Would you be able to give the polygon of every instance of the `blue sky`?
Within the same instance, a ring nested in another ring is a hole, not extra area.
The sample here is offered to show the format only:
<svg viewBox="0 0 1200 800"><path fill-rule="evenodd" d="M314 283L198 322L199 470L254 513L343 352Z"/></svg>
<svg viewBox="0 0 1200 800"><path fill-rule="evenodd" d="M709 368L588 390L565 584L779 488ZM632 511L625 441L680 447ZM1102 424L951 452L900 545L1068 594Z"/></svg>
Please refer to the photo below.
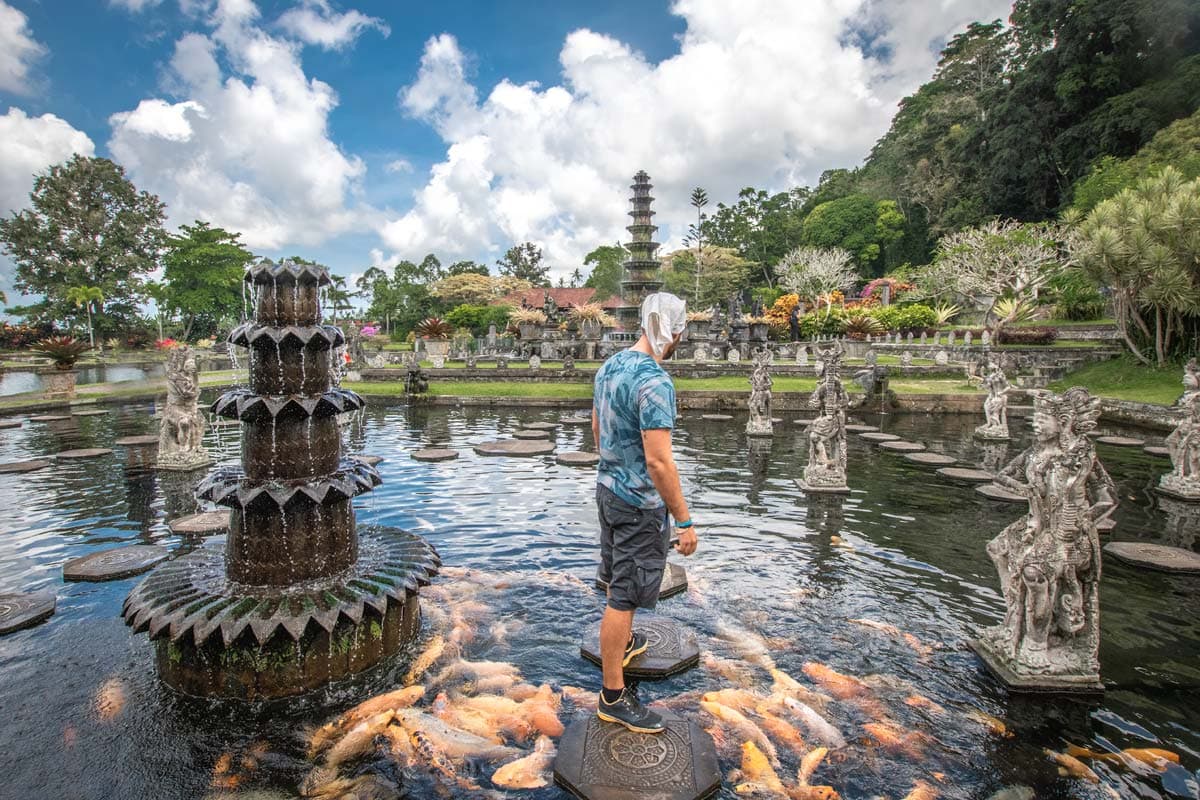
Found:
<svg viewBox="0 0 1200 800"><path fill-rule="evenodd" d="M1008 16L1003 0L890 0L682 0L667 2L409 2L305 0L0 0L0 213L24 207L34 173L77 152L107 156L122 163L135 183L167 201L171 226L199 217L238 231L255 251L270 256L295 253L318 259L345 275L434 251L445 262L467 257L490 263L514 243L530 239L542 246L557 274L568 274L591 248L624 238L629 176L645 168L655 180L662 241L676 245L692 213L686 202L692 186L704 186L714 200L732 200L743 185L777 189L814 181L825 168L858 164L887 125L899 100L930 76L941 44L969 21Z"/></svg>

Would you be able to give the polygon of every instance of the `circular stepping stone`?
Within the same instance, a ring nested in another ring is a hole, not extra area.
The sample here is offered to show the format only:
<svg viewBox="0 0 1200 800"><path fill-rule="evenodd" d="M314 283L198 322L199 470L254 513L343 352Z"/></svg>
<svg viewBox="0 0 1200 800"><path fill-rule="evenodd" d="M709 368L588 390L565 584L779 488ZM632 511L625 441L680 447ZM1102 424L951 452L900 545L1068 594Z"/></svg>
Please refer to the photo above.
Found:
<svg viewBox="0 0 1200 800"><path fill-rule="evenodd" d="M1167 448L1162 446L1147 445L1143 447L1143 451L1151 455L1165 457L1169 457L1169 452Z"/></svg>
<svg viewBox="0 0 1200 800"><path fill-rule="evenodd" d="M567 426L591 426L591 417L569 416L561 419L560 424Z"/></svg>
<svg viewBox="0 0 1200 800"><path fill-rule="evenodd" d="M599 455L595 453L579 451L571 451L558 454L555 461L562 466L587 467L595 466L599 463L600 459Z"/></svg>
<svg viewBox="0 0 1200 800"><path fill-rule="evenodd" d="M169 552L166 548L152 545L134 545L101 551L68 561L63 567L63 579L71 581L103 581L120 579L136 575L147 571L168 557Z"/></svg>
<svg viewBox="0 0 1200 800"><path fill-rule="evenodd" d="M660 711L665 728L658 734L635 733L618 724L606 723L593 714L582 716L568 727L559 741L553 767L554 782L572 796L589 800L696 800L713 796L720 790L722 778L713 739L695 723L667 711Z"/></svg>
<svg viewBox="0 0 1200 800"><path fill-rule="evenodd" d="M1113 436L1100 436L1095 439L1096 443L1125 447L1141 447L1145 445L1145 440L1131 437Z"/></svg>
<svg viewBox="0 0 1200 800"><path fill-rule="evenodd" d="M793 423L799 426L808 426L810 425L815 421L812 419L796 419Z"/></svg>
<svg viewBox="0 0 1200 800"><path fill-rule="evenodd" d="M142 435L125 437L116 440L114 444L118 446L134 447L157 446L159 442L159 436L155 434Z"/></svg>
<svg viewBox="0 0 1200 800"><path fill-rule="evenodd" d="M694 633L672 620L652 615L639 615L634 628L647 637L648 649L631 660L624 670L625 677L640 680L657 680L666 678L694 668L699 662L699 650ZM581 646L581 656L596 666L601 666L601 661L597 625L588 638Z"/></svg>
<svg viewBox="0 0 1200 800"><path fill-rule="evenodd" d="M26 460L28 461L11 462L0 465L0 474L21 473L35 471L50 466L52 462L45 460Z"/></svg>
<svg viewBox="0 0 1200 800"><path fill-rule="evenodd" d="M540 431L553 431L559 426L555 423L541 421L524 424L522 430Z"/></svg>
<svg viewBox="0 0 1200 800"><path fill-rule="evenodd" d="M29 418L31 422L45 423L52 422L64 421L72 419L70 415L40 415Z"/></svg>
<svg viewBox="0 0 1200 800"><path fill-rule="evenodd" d="M515 431L513 435L516 439L525 440L546 440L550 438L549 432L541 430L533 430L523 429Z"/></svg>
<svg viewBox="0 0 1200 800"><path fill-rule="evenodd" d="M685 568L680 565L668 562L665 568L658 598L661 601L682 593L687 589L688 583ZM604 580L598 574L595 583L596 588L603 591L607 591L609 583Z"/></svg>
<svg viewBox="0 0 1200 800"><path fill-rule="evenodd" d="M876 426L861 424L847 424L845 428L847 432L862 433L876 432L880 429Z"/></svg>
<svg viewBox="0 0 1200 800"><path fill-rule="evenodd" d="M997 484L991 483L978 486L975 491L991 499L1017 503L1026 503L1027 499Z"/></svg>
<svg viewBox="0 0 1200 800"><path fill-rule="evenodd" d="M373 466L377 465L383 461L383 457L375 455L358 455L354 457L362 463L366 464L369 466Z"/></svg>
<svg viewBox="0 0 1200 800"><path fill-rule="evenodd" d="M952 467L945 467L937 470L937 473L942 476L954 480L958 480L975 483L991 483L995 476L991 473L986 471L968 468Z"/></svg>
<svg viewBox="0 0 1200 800"><path fill-rule="evenodd" d="M55 595L48 592L35 592L31 593L18 593L0 594L0 635L9 633L40 624L54 614L56 605Z"/></svg>
<svg viewBox="0 0 1200 800"><path fill-rule="evenodd" d="M930 452L912 452L904 455L905 459L911 462L924 465L937 466L945 466L957 463L957 460L952 457L943 454Z"/></svg>
<svg viewBox="0 0 1200 800"><path fill-rule="evenodd" d="M441 462L453 460L459 458L460 453L456 450L440 448L426 448L411 453L411 457L415 460L425 462Z"/></svg>
<svg viewBox="0 0 1200 800"><path fill-rule="evenodd" d="M23 425L23 423L19 421L4 421L0 423L0 430L12 429L21 428Z"/></svg>
<svg viewBox="0 0 1200 800"><path fill-rule="evenodd" d="M771 420L772 424L779 424L783 423L784 420L781 418L774 418L774 416Z"/></svg>
<svg viewBox="0 0 1200 800"><path fill-rule="evenodd" d="M107 448L84 448L65 451L55 454L58 459L82 459L93 458L107 455L112 453L113 451Z"/></svg>
<svg viewBox="0 0 1200 800"><path fill-rule="evenodd" d="M1117 527L1117 521L1111 518L1107 518L1098 522L1096 526L1099 533L1109 533Z"/></svg>
<svg viewBox="0 0 1200 800"><path fill-rule="evenodd" d="M174 533L200 535L218 533L228 530L230 521L230 512L228 510L204 512L179 518L169 523L169 527Z"/></svg>
<svg viewBox="0 0 1200 800"><path fill-rule="evenodd" d="M846 495L850 494L850 490L848 486L833 487L829 486L811 486L802 479L795 479L796 486L803 492L807 494L842 494Z"/></svg>
<svg viewBox="0 0 1200 800"><path fill-rule="evenodd" d="M89 417L105 415L109 414L110 412L106 410L83 410L81 411L73 411L71 415L78 417Z"/></svg>
<svg viewBox="0 0 1200 800"><path fill-rule="evenodd" d="M879 446L884 449L895 452L912 453L925 450L925 446L923 444L901 440L891 440L887 441L879 442Z"/></svg>
<svg viewBox="0 0 1200 800"><path fill-rule="evenodd" d="M474 446L475 453L485 456L494 456L527 457L552 454L555 450L554 443L544 440L533 441L521 440L505 440L482 443Z"/></svg>
<svg viewBox="0 0 1200 800"><path fill-rule="evenodd" d="M1138 542L1113 542L1104 546L1104 551L1121 561L1137 566L1159 571L1193 574L1200 574L1200 555L1190 550L1158 544Z"/></svg>
<svg viewBox="0 0 1200 800"><path fill-rule="evenodd" d="M859 433L859 436L866 441L881 443L882 442L891 442L900 441L901 437L893 434L877 432Z"/></svg>
<svg viewBox="0 0 1200 800"><path fill-rule="evenodd" d="M701 419L712 421L726 421L734 419L732 415L715 413L714 413L706 414L701 415Z"/></svg>

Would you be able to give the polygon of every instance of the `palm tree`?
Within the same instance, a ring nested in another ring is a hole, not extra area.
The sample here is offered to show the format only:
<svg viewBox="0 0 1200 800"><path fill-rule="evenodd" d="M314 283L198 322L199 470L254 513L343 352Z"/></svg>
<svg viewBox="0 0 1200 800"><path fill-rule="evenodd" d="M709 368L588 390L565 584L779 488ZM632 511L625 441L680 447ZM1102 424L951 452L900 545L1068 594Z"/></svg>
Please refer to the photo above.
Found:
<svg viewBox="0 0 1200 800"><path fill-rule="evenodd" d="M689 233L687 239L695 241L697 248L695 271L695 285L693 302L698 302L700 291L700 282L702 247L702 225L707 216L701 211L708 203L707 193L701 187L697 187L692 191L690 204L697 210L697 222L693 225L689 225Z"/></svg>
<svg viewBox="0 0 1200 800"><path fill-rule="evenodd" d="M99 287L91 286L75 286L69 288L66 293L66 299L75 304L76 308L86 308L90 347L95 350L95 342L92 318L92 302L104 303L104 296L102 291Z"/></svg>
<svg viewBox="0 0 1200 800"><path fill-rule="evenodd" d="M331 278L331 283L328 293L328 299L333 312L333 319L336 323L337 317L338 310L348 310L352 309L351 300L352 295L347 286L346 278L339 275L333 275Z"/></svg>

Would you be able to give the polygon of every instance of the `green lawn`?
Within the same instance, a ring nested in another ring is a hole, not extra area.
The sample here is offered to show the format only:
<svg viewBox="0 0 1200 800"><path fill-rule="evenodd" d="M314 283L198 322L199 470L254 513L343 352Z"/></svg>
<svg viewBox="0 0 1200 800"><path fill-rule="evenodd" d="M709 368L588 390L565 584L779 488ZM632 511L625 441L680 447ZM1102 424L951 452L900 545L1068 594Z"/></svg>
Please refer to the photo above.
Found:
<svg viewBox="0 0 1200 800"><path fill-rule="evenodd" d="M1171 365L1163 369L1157 369L1140 364L1130 356L1126 355L1119 358L1083 367L1050 386L1052 390L1060 392L1074 386L1083 386L1096 395L1118 399L1172 406L1182 394L1182 366Z"/></svg>

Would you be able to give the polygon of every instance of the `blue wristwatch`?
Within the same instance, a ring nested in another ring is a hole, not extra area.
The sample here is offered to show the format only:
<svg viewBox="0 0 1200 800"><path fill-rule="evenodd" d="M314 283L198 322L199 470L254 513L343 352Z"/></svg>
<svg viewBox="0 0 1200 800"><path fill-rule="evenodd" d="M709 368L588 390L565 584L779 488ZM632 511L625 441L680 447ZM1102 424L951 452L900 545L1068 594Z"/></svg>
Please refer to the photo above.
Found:
<svg viewBox="0 0 1200 800"><path fill-rule="evenodd" d="M693 527L693 521L690 519L684 522L680 522L676 521L675 525L676 529L687 529Z"/></svg>

